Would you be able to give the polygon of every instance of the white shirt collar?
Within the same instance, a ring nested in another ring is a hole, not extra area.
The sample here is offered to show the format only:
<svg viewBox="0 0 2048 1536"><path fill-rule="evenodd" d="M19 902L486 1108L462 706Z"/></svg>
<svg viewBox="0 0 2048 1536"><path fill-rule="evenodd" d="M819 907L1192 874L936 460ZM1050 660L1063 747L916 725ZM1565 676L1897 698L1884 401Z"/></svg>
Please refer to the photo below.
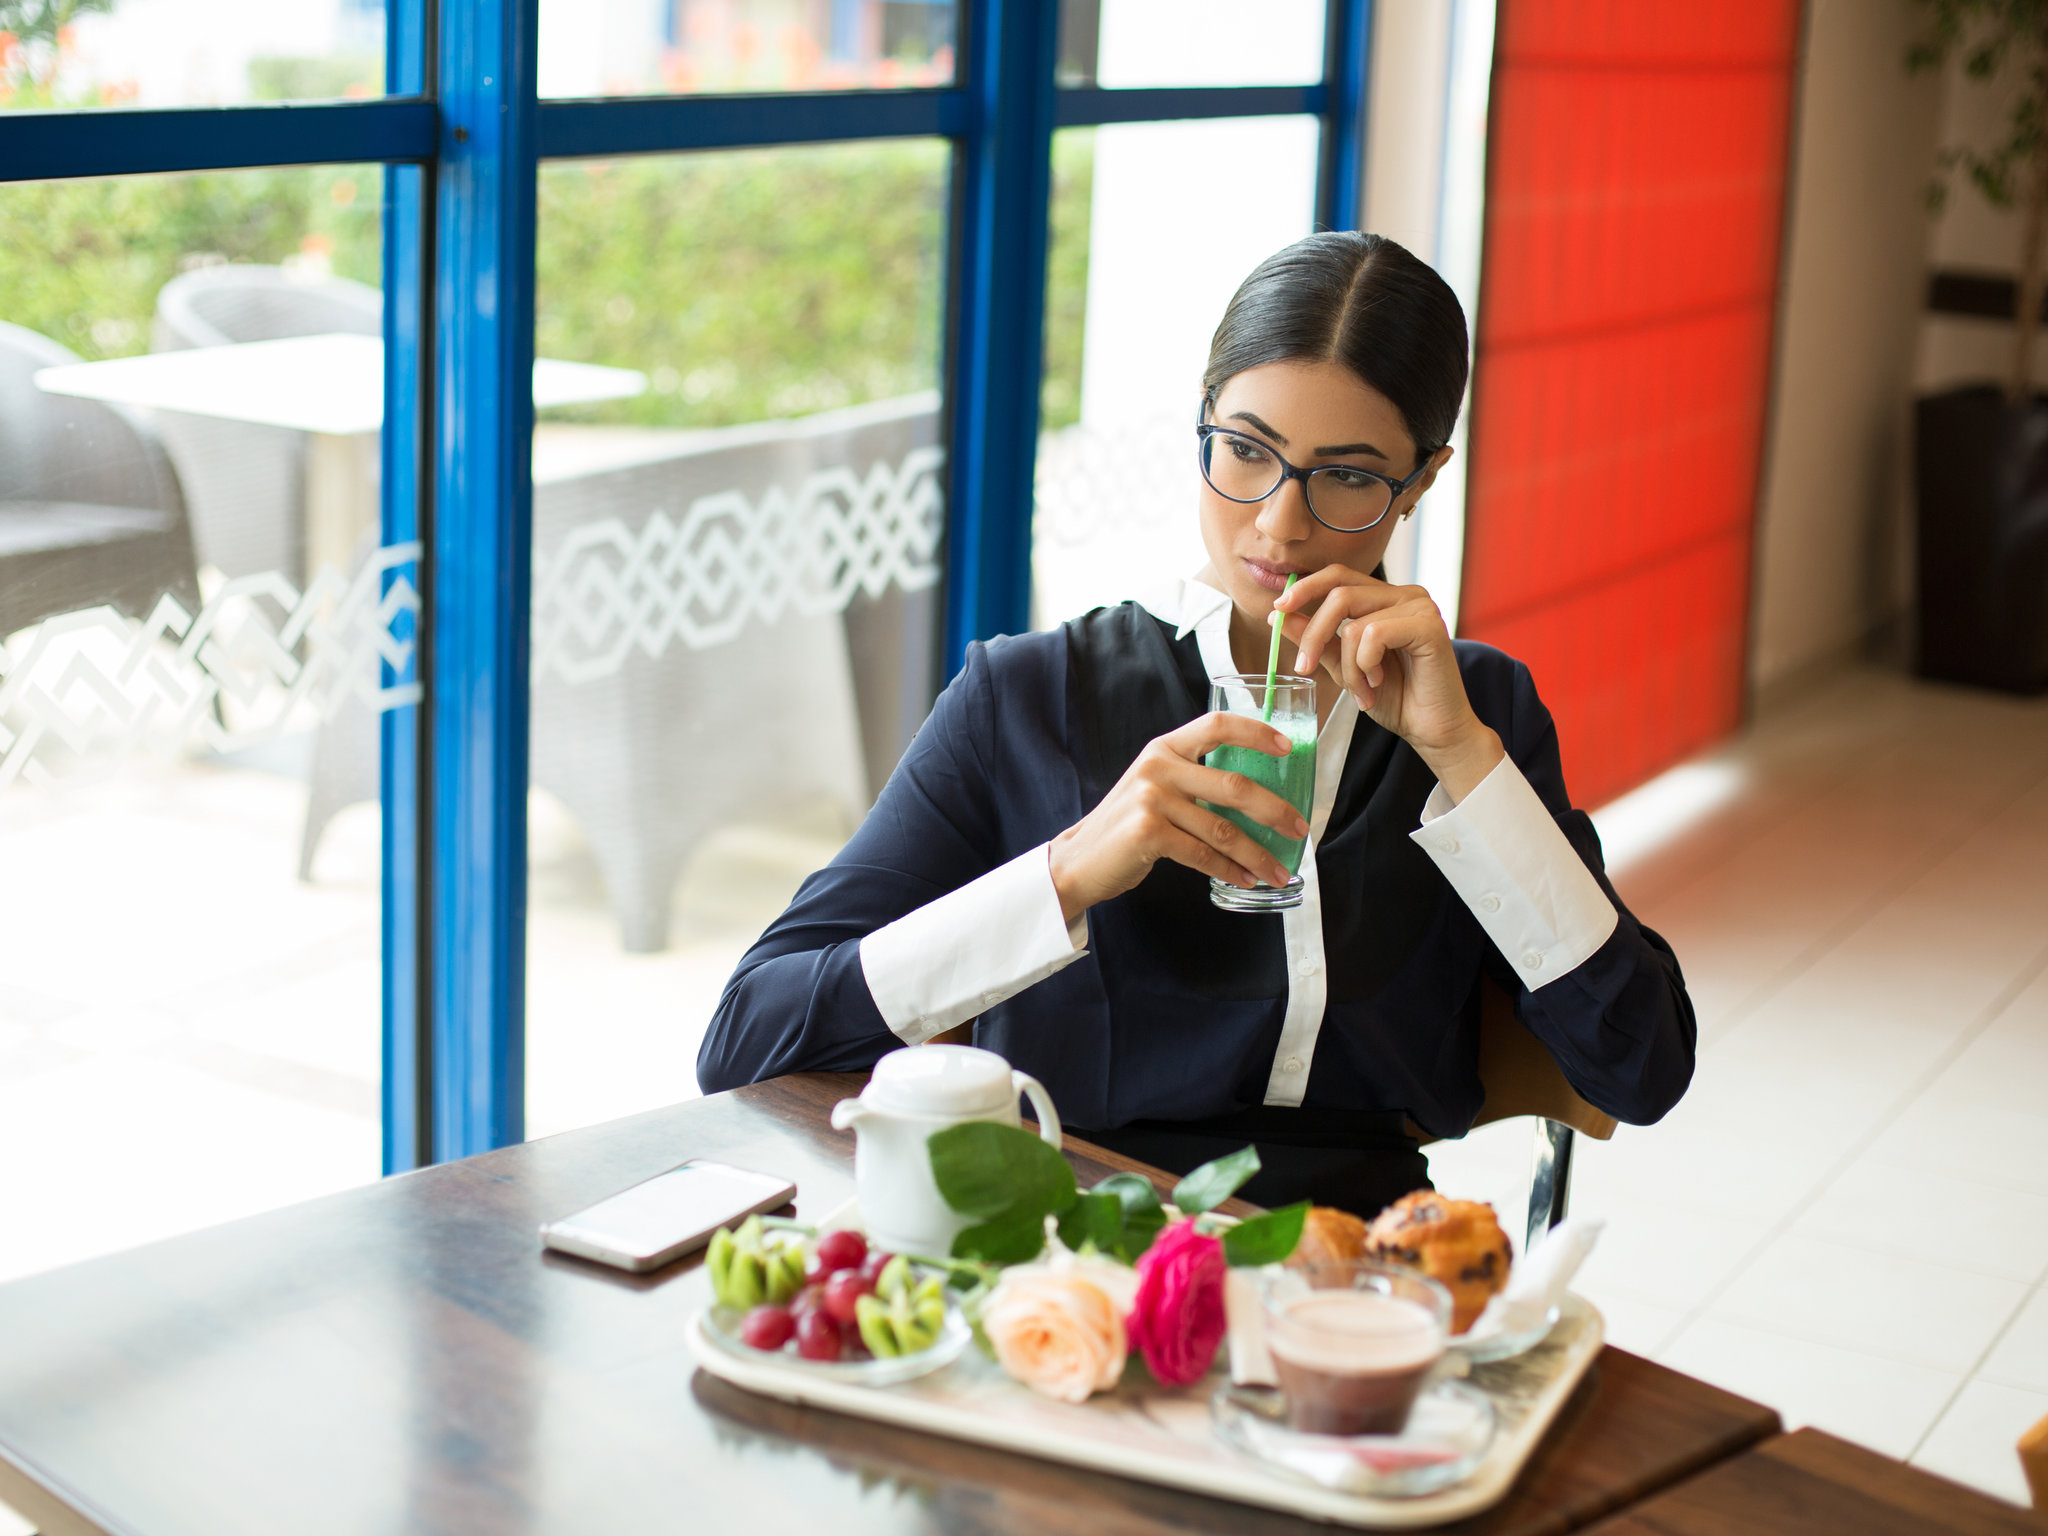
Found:
<svg viewBox="0 0 2048 1536"><path fill-rule="evenodd" d="M1176 626L1176 640L1196 631L1208 632L1220 629L1227 635L1232 604L1228 595L1193 575L1180 578L1162 591L1139 600L1141 605L1162 621Z"/></svg>
<svg viewBox="0 0 2048 1536"><path fill-rule="evenodd" d="M1238 670L1230 649L1229 630L1233 604L1227 593L1190 574L1149 597L1139 599L1141 605L1163 622L1176 625L1176 640L1196 633L1205 671L1212 677L1227 675ZM1340 697L1319 734L1320 752L1340 769L1356 721L1357 703L1347 692Z"/></svg>

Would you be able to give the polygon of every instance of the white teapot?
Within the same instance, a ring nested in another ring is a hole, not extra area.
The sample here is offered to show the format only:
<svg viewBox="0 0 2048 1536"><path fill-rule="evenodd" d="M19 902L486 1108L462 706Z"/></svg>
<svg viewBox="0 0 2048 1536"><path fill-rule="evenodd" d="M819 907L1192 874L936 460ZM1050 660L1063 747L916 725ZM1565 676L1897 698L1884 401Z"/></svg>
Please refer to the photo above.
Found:
<svg viewBox="0 0 2048 1536"><path fill-rule="evenodd" d="M1043 1085L992 1051L958 1045L928 1045L895 1050L880 1058L863 1093L834 1106L832 1126L856 1131L855 1188L869 1240L883 1250L930 1256L949 1256L954 1237L973 1221L955 1214L940 1195L931 1171L927 1142L932 1133L963 1122L986 1121L1019 1126L1019 1094L1030 1097L1044 1142L1059 1148L1062 1126Z"/></svg>

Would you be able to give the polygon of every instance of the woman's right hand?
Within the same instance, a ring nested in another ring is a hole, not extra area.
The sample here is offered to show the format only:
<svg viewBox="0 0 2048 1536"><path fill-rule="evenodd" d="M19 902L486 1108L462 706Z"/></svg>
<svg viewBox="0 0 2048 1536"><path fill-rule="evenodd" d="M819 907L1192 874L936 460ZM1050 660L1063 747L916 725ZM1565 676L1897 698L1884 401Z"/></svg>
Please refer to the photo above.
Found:
<svg viewBox="0 0 2048 1536"><path fill-rule="evenodd" d="M1284 758L1293 745L1281 731L1242 714L1210 713L1148 743L1095 810L1051 841L1051 875L1067 920L1138 885L1162 856L1238 887L1286 884L1293 876L1243 829L1197 800L1231 808L1289 838L1306 837L1309 825L1283 798L1242 775L1204 765L1200 758L1219 745L1237 745Z"/></svg>

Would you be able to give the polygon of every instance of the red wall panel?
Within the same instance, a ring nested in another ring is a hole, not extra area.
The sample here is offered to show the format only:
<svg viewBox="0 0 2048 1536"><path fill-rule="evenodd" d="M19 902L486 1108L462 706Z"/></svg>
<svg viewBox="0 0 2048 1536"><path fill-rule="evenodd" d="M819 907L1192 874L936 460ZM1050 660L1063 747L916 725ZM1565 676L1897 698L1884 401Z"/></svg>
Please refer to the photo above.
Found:
<svg viewBox="0 0 2048 1536"><path fill-rule="evenodd" d="M1752 312L1714 313L1654 327L1576 337L1487 356L1482 386L1485 417L1475 416L1475 479L1483 490L1473 501L1461 602L1465 632L1547 604L1555 596L1746 526L1754 488L1760 426L1755 394L1769 370L1769 333Z"/></svg>
<svg viewBox="0 0 2048 1536"><path fill-rule="evenodd" d="M1799 0L1499 0L1460 632L1498 645L1528 662L1558 722L1568 778L1578 802L1597 805L1724 734L1739 721L1745 657L1753 514L1766 415Z"/></svg>

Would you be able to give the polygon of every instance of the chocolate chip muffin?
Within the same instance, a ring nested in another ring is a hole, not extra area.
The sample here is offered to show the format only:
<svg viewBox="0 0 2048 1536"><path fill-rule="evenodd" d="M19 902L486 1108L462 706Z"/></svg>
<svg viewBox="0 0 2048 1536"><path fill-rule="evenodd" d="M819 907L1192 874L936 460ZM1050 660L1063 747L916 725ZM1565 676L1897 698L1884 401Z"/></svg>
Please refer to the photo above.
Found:
<svg viewBox="0 0 2048 1536"><path fill-rule="evenodd" d="M1513 1251L1490 1203L1448 1199L1432 1190L1417 1190L1384 1209L1367 1229L1364 1256L1418 1269L1445 1286L1453 1300L1452 1332L1464 1333L1507 1282Z"/></svg>

